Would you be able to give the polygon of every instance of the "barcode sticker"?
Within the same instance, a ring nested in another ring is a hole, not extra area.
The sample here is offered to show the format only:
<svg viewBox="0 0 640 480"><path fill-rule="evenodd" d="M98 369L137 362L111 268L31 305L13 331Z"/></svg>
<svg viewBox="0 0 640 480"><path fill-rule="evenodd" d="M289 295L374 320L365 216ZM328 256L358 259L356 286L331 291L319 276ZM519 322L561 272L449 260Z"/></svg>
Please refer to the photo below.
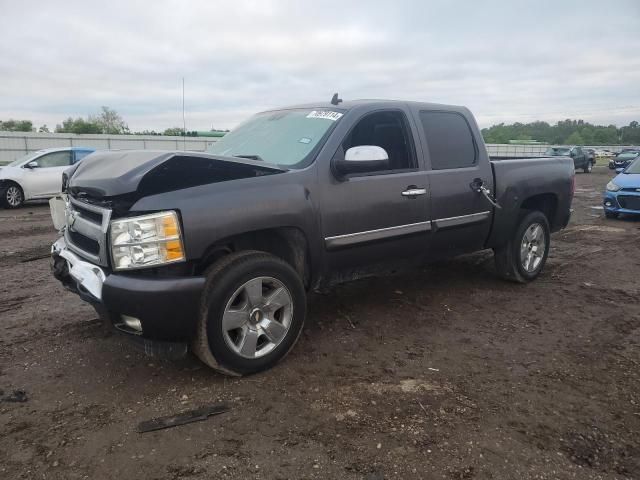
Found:
<svg viewBox="0 0 640 480"><path fill-rule="evenodd" d="M332 121L336 121L340 119L343 115L343 113L333 111L321 110L317 111L313 110L305 118L310 118L327 119Z"/></svg>

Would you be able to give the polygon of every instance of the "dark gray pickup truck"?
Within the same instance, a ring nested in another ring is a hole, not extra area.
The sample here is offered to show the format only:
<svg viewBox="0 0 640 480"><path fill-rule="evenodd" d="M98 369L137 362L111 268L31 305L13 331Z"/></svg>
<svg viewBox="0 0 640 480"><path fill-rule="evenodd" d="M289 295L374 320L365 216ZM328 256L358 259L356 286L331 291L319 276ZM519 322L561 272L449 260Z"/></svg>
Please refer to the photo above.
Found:
<svg viewBox="0 0 640 480"><path fill-rule="evenodd" d="M178 355L186 353L189 346L208 365L227 374L246 374L269 368L286 355L302 332L306 311L306 292L387 270L392 266L412 265L483 249L494 249L498 274L507 279L524 283L539 276L549 252L550 234L568 225L574 188L574 164L568 157L491 161L473 116L465 107L396 101L350 101L296 106L257 114L213 145L209 153L136 151L97 152L63 175L63 196L51 201L52 215L63 236L52 246L52 272L64 285L94 306L101 316L153 354Z"/></svg>

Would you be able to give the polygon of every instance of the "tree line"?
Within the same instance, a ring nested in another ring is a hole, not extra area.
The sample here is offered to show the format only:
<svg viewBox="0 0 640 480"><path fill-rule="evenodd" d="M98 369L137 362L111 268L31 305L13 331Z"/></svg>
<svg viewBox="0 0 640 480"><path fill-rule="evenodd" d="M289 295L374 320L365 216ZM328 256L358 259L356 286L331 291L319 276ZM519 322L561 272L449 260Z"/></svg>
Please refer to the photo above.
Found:
<svg viewBox="0 0 640 480"><path fill-rule="evenodd" d="M538 121L530 123L515 123L507 125L503 123L482 129L482 134L486 143L504 144L513 141L536 141L556 145L562 144L573 145L625 145L640 144L640 124L636 121L632 121L629 125L619 128L614 125L603 126L591 124L582 120L573 120L567 119L552 125L546 122Z"/></svg>
<svg viewBox="0 0 640 480"><path fill-rule="evenodd" d="M97 115L90 115L86 118L79 117L75 118L69 117L60 124L56 125L54 132L59 133L88 134L128 134L151 135L180 136L199 136L197 131L185 131L179 127L174 127L168 128L161 132L153 130L145 130L141 132L131 132L127 124L118 112L112 109L107 106L103 106ZM23 132L33 132L50 133L50 129L47 125L43 125L39 128L35 129L31 120L15 120L11 119L6 121L0 121L0 131ZM228 130L219 130L211 128L212 132L228 132Z"/></svg>
<svg viewBox="0 0 640 480"><path fill-rule="evenodd" d="M594 125L584 121L567 119L553 125L542 121L528 123L498 124L481 130L486 143L497 144L507 144L513 141L536 141L549 144L590 145L640 145L640 123L634 120L627 126L619 128L614 125ZM97 115L91 115L86 118L68 118L54 128L55 133L93 134L141 134L145 135L198 136L198 131L184 131L179 127L168 128L161 132L153 130L145 130L141 132L131 132L127 124L117 112L104 105ZM30 120L10 120L0 122L0 131L29 132L36 131ZM49 132L47 125L43 125L37 131L42 132ZM224 131L211 128L213 132Z"/></svg>

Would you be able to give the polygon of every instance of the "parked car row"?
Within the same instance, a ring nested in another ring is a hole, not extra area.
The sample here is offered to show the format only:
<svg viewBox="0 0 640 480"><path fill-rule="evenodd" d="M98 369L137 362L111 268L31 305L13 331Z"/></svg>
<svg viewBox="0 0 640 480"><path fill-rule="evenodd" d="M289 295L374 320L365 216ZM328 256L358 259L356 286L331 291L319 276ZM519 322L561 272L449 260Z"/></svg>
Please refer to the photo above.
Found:
<svg viewBox="0 0 640 480"><path fill-rule="evenodd" d="M611 157L615 156L615 152L613 152L607 149L601 149L599 150L595 150L595 156L598 157Z"/></svg>
<svg viewBox="0 0 640 480"><path fill-rule="evenodd" d="M96 150L95 149L78 147L68 147L64 148L53 148L36 151L19 158L6 166L0 168L0 204L6 208L19 208L25 201L37 199L48 199L60 193L62 176L62 172Z"/></svg>

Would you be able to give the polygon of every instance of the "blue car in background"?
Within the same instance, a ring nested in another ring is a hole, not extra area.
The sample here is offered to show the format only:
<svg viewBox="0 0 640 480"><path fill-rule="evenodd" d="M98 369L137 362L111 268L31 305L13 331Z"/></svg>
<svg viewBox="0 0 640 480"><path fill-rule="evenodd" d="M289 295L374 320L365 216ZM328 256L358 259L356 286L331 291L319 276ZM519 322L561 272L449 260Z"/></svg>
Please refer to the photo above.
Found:
<svg viewBox="0 0 640 480"><path fill-rule="evenodd" d="M624 169L615 169L619 174L607 184L603 202L605 214L606 218L617 218L621 213L626 214L633 214L640 215L640 158L637 158Z"/></svg>

